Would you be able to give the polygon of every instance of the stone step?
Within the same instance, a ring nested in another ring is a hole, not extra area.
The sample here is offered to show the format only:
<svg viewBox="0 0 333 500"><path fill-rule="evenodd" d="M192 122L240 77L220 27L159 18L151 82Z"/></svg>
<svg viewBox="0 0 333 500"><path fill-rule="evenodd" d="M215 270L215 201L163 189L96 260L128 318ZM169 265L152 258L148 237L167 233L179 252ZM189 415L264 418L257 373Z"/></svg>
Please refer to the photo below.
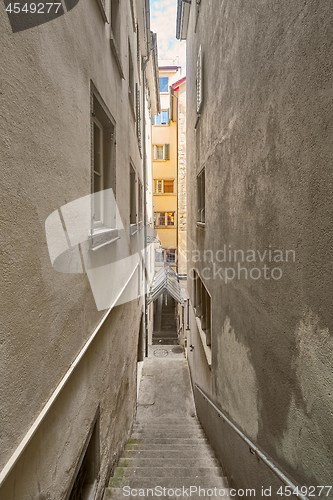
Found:
<svg viewBox="0 0 333 500"><path fill-rule="evenodd" d="M122 458L144 458L151 459L155 458L164 459L180 458L187 459L193 459L193 456L199 456L197 450L189 449L185 449L165 450L163 449L157 450L124 450ZM212 451L207 447L207 449L200 452L200 459L203 460L210 459L215 457Z"/></svg>
<svg viewBox="0 0 333 500"><path fill-rule="evenodd" d="M160 478L171 477L175 478L184 477L193 478L202 477L223 476L221 467L163 467L165 466L159 467L154 466L152 467L122 467L119 464L114 473L114 478Z"/></svg>
<svg viewBox="0 0 333 500"><path fill-rule="evenodd" d="M193 429L194 430L202 430L201 424L192 422L187 424L185 423L171 424L160 423L162 424L154 424L148 425L145 423L136 423L133 425L133 429L152 430L166 430L173 429L177 431L179 431L178 430L187 432Z"/></svg>
<svg viewBox="0 0 333 500"><path fill-rule="evenodd" d="M140 416L138 416L134 424L150 426L151 425L175 425L184 424L199 423L199 422L196 416L188 418L183 418L175 415L175 416L166 417L148 418L149 417L140 419Z"/></svg>
<svg viewBox="0 0 333 500"><path fill-rule="evenodd" d="M135 439L136 438L141 438L142 436L156 438L168 438L175 437L185 439L202 438L206 438L205 434L201 429L186 431L178 430L180 431L169 429L165 430L153 429L150 430L146 429L135 429L132 433L131 438Z"/></svg>
<svg viewBox="0 0 333 500"><path fill-rule="evenodd" d="M197 456L201 453L199 452L209 449L208 443L195 443L185 445L180 442L169 444L161 444L140 442L138 443L132 443L134 444L129 443L125 446L125 450L162 450L160 449L169 450L180 450L180 451L184 449L190 451L192 450Z"/></svg>
<svg viewBox="0 0 333 500"><path fill-rule="evenodd" d="M154 488L157 486L169 488L179 488L195 486L203 488L222 488L227 484L224 477L213 475L206 477L190 477L186 476L182 477L166 477L150 478L152 477L136 478L126 477L120 478L114 477L109 480L109 487L121 488L128 486L131 488L138 488L142 489L147 488Z"/></svg>
<svg viewBox="0 0 333 500"><path fill-rule="evenodd" d="M147 494L147 490L143 490L145 494L140 496L143 498L147 498L150 500L180 500L178 499L202 500L207 497L212 500L224 500L230 498L236 498L234 497L229 497L229 490L226 485L222 488L218 488L212 492L205 490L206 495L204 495L202 490L199 496L199 487L194 487L190 490L189 488L180 488L177 492L166 489L164 494L163 489L158 491L159 495L157 496L152 496L150 490ZM132 490L133 496L129 494L131 490L127 489L123 490L123 488L106 488L104 495L103 500L138 500L139 496L140 488L133 491ZM172 493L177 493L177 495L172 495ZM166 495L169 491L170 495ZM197 491L194 489L197 488Z"/></svg>
<svg viewBox="0 0 333 500"><path fill-rule="evenodd" d="M120 458L118 465L120 467L220 467L218 460L214 458L201 459L200 454L198 459L179 458L177 457L167 459L167 458L162 459L156 458Z"/></svg>
<svg viewBox="0 0 333 500"><path fill-rule="evenodd" d="M205 437L196 437L198 438L190 437L185 438L183 437L165 437L149 436L134 434L129 441L129 444L147 443L164 444L175 444L180 443L184 445L189 444L200 444L209 443Z"/></svg>

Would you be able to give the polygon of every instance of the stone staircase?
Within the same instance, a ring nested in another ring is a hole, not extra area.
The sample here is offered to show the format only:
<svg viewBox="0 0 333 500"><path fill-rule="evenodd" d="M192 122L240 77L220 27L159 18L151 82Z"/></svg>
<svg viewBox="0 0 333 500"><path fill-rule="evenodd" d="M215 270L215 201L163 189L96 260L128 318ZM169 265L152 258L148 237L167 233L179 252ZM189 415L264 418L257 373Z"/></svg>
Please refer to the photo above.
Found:
<svg viewBox="0 0 333 500"><path fill-rule="evenodd" d="M105 492L104 500L117 500L139 496L139 491L134 492L130 490L146 490L144 496L151 498L181 498L189 496L193 499L201 498L207 496L207 491L216 488L217 494L209 494L219 498L228 497L228 489L227 480L223 477L222 470L212 451L196 418L180 422L178 420L161 418L150 422L144 422L136 421L131 438L126 446L123 454ZM162 493L160 496L155 495L157 486ZM201 495L198 494L201 487ZM148 493L147 489L153 490ZM204 495L202 490L206 490Z"/></svg>
<svg viewBox="0 0 333 500"><path fill-rule="evenodd" d="M222 470L207 440L196 416L187 363L182 354L175 354L170 346L161 346L168 355L164 358L157 358L159 351L151 345L150 357L144 364L138 403L138 410L131 437L126 446L108 486L105 491L103 500L120 500L146 498L158 499L171 498L190 498L194 500L205 497L224 499L229 496L227 480L223 475Z"/></svg>

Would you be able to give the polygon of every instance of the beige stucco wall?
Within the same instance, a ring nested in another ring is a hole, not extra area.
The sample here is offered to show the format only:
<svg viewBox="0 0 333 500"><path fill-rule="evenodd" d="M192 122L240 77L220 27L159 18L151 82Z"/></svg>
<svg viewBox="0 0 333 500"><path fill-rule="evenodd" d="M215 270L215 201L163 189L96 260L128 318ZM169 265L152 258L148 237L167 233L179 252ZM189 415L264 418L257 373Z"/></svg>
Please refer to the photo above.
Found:
<svg viewBox="0 0 333 500"><path fill-rule="evenodd" d="M205 388L216 405L283 470L299 485L330 485L333 475L332 330L332 235L332 89L333 65L330 29L332 22L332 6L322 2L243 2L241 7L231 0L218 3L214 9L202 1L199 8L192 2L187 41L187 98L188 250L198 250L202 260L188 264L197 267L212 298L212 356L211 387L201 366L205 361L196 342L190 363L194 382ZM237 487L248 488L274 484L274 474L260 462L230 428L211 418L213 411L202 405L201 418L230 480ZM294 250L295 261L245 262L242 266L248 268L278 267L282 269L282 279L246 279L244 269L240 277L226 283L223 274L225 268L238 268L233 260L218 261L217 253L226 245L234 249L267 251L271 249ZM206 167L206 228L196 225L196 177ZM198 119L196 111L196 63L200 45L202 52L202 108ZM212 250L214 260L202 261L203 250ZM189 279L188 286L192 303L194 299L193 284ZM272 498L279 498L276 488ZM222 274L213 274L221 268Z"/></svg>
<svg viewBox="0 0 333 500"><path fill-rule="evenodd" d="M1 175L2 195L0 205L3 216L1 222L1 274L4 278L0 310L3 343L1 350L0 376L1 424L0 471L33 423L105 312L97 310L86 274L61 274L52 268L48 253L44 226L46 218L55 210L69 202L91 193L91 141L90 80L94 83L116 122L116 140L117 202L124 226L129 222L129 166L131 158L138 174L142 179L142 163L135 132L135 123L129 106L128 89L128 38L131 43L136 71L136 36L133 27L129 3L121 2L122 40L120 52L125 79L121 79L110 45L110 26L103 21L97 2L81 2L70 12L58 19L29 30L12 34L4 8L0 12L1 64L0 103L2 112L0 122ZM0 498L13 500L38 499L61 499L67 491L90 426L99 404L101 413L100 424L101 469L98 496L100 496L111 466L128 436L135 409L136 387L136 350L142 302L135 300L113 310L1 489ZM135 7L140 20L141 6L140 1Z"/></svg>

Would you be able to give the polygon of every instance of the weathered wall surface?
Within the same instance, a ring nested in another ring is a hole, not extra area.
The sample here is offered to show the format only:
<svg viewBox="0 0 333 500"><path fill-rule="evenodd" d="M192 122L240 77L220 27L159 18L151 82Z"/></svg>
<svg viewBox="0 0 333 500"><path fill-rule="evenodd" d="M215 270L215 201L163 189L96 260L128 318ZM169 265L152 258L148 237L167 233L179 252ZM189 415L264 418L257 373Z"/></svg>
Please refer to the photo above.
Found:
<svg viewBox="0 0 333 500"><path fill-rule="evenodd" d="M1 107L0 134L1 162L1 274L3 278L1 289L1 416L0 470L4 466L91 334L105 312L98 312L85 274L70 275L56 272L51 265L45 237L45 220L55 210L67 203L91 192L91 139L90 80L95 84L116 122L117 203L124 224L129 225L129 168L130 158L142 178L142 165L128 95L128 37L134 54L136 36L133 27L129 4L121 2L122 41L120 50L125 79L121 79L110 45L110 26L104 22L97 2L79 2L73 10L61 18L24 32L12 34L3 5L0 10L1 62L0 103ZM101 462L99 497L105 482L109 468L127 437L135 409L136 387L136 356L141 304L136 300L113 310L1 490L0 497L7 500L40 499L61 499L68 488L89 429L97 409L100 404Z"/></svg>
<svg viewBox="0 0 333 500"><path fill-rule="evenodd" d="M212 297L212 397L241 429L301 485L332 484L333 467L332 302L332 239L333 235L332 112L333 40L331 27L333 14L330 4L318 1L310 2L246 2L228 0L220 3L202 2L198 15L192 5L187 42L187 145L188 184L188 251L198 250L211 249L214 257L205 262L192 262L208 279L203 279ZM254 486L260 481L256 468L247 468L221 452L229 475L236 484ZM196 227L196 174L206 166L206 227ZM203 51L203 106L196 127L196 62L200 43ZM192 362L191 371L195 381L207 385ZM294 250L295 260L291 253L286 263L286 250ZM240 251L234 259L233 250L244 250L244 262ZM251 458L246 454L240 454L246 465ZM193 286L189 279L189 288L193 301ZM249 274L252 268L260 268L261 278L256 270ZM238 262L245 270L238 272Z"/></svg>

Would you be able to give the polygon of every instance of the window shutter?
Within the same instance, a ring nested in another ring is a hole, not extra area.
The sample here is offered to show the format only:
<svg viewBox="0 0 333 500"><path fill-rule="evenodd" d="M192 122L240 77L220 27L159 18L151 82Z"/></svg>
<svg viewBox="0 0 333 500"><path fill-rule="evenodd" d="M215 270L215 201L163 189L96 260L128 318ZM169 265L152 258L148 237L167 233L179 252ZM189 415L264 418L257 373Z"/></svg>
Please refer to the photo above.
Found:
<svg viewBox="0 0 333 500"><path fill-rule="evenodd" d="M199 115L201 107L202 103L202 48L200 44L199 53L198 51L197 66L196 84L197 90L197 112Z"/></svg>
<svg viewBox="0 0 333 500"><path fill-rule="evenodd" d="M165 160L170 160L170 146L169 144L165 144Z"/></svg>
<svg viewBox="0 0 333 500"><path fill-rule="evenodd" d="M141 124L140 105L140 92L138 84L136 84L136 129L139 146L140 152L141 150Z"/></svg>

